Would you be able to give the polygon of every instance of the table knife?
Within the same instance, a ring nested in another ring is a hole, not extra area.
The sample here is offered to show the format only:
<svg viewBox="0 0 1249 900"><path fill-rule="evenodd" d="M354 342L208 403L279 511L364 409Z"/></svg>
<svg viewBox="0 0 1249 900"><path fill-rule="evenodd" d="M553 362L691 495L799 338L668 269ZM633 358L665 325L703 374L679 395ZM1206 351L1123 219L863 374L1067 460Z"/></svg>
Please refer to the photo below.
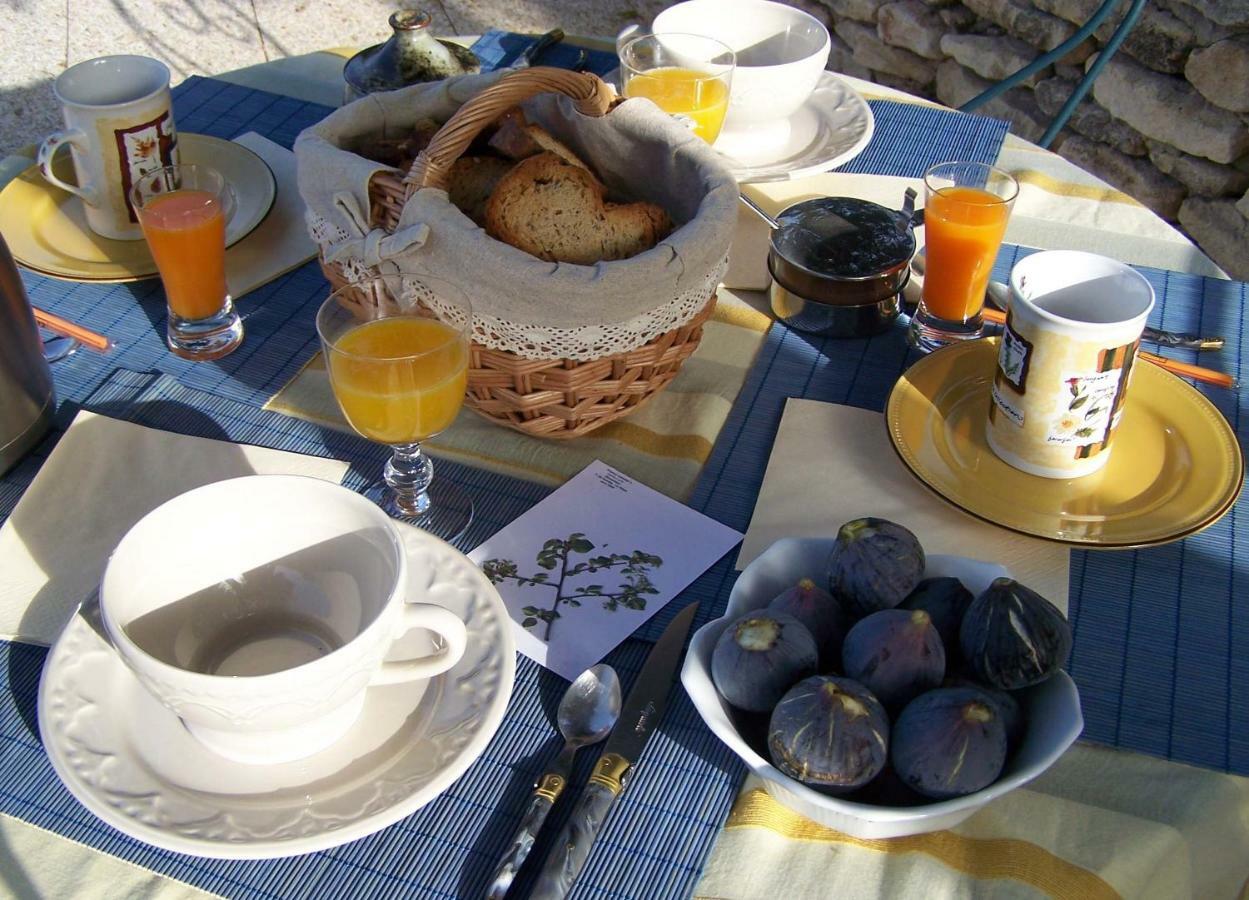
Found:
<svg viewBox="0 0 1249 900"><path fill-rule="evenodd" d="M539 56L551 47L562 42L565 38L565 32L561 29L556 28L542 35L527 47L508 68L514 69L527 68L534 65Z"/></svg>
<svg viewBox="0 0 1249 900"><path fill-rule="evenodd" d="M530 900L557 900L568 894L589 855L592 844L614 803L632 777L634 767L648 739L662 718L684 648L684 643L698 605L693 603L680 612L667 627L651 651L626 700L619 719L590 778L569 819L552 846Z"/></svg>

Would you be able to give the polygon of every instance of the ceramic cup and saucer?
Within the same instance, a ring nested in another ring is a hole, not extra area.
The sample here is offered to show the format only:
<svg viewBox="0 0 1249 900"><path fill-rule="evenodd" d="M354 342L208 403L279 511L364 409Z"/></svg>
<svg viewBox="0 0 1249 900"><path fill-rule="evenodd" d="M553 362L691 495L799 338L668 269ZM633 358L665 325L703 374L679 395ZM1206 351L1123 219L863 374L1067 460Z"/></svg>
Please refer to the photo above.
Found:
<svg viewBox="0 0 1249 900"><path fill-rule="evenodd" d="M219 858L268 858L317 851L365 836L411 814L451 785L482 751L502 720L515 675L514 649L503 602L479 569L450 545L388 517L360 495L328 482L293 476L250 476L207 485L169 501L136 524L111 556L97 597L82 606L49 652L39 691L39 726L48 757L65 786L94 814L125 834L172 851Z"/></svg>
<svg viewBox="0 0 1249 900"><path fill-rule="evenodd" d="M831 37L823 24L805 11L771 0L685 0L657 14L651 29L654 34L703 34L728 46L736 55L726 118L713 148L720 152L739 183L778 181L800 178L826 171L853 159L866 147L874 131L874 117L864 98L839 76L825 70L831 47ZM636 25L618 35L617 47L638 34Z"/></svg>

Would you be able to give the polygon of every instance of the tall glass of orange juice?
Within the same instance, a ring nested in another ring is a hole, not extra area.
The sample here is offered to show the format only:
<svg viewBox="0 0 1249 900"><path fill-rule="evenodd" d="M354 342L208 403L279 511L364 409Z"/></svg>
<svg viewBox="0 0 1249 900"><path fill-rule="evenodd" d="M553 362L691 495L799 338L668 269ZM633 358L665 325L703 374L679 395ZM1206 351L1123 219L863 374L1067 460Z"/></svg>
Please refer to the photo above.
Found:
<svg viewBox="0 0 1249 900"><path fill-rule="evenodd" d="M983 335L982 309L992 268L1001 245L1018 187L1016 179L1005 171L986 164L967 162L948 162L933 167L926 172L924 220L925 244L924 280L919 307L908 332L911 345L924 352L962 340Z"/></svg>
<svg viewBox="0 0 1249 900"><path fill-rule="evenodd" d="M472 500L451 481L433 481L434 466L420 444L452 424L462 405L466 389L472 319L471 305L462 290L445 281L424 275L394 274L354 283L335 291L320 307L316 323L333 392L347 423L362 436L393 448L382 475L388 488L383 505L391 515L405 519L449 541L462 533L472 519Z"/></svg>
<svg viewBox="0 0 1249 900"><path fill-rule="evenodd" d="M166 341L173 353L192 360L217 359L233 351L242 341L244 329L227 290L225 271L225 228L234 208L234 195L226 179L213 168L197 164L168 166L146 173L131 187L131 202L163 282L167 301Z"/></svg>
<svg viewBox="0 0 1249 900"><path fill-rule="evenodd" d="M646 97L710 144L719 136L727 112L732 75L736 61L734 51L721 42L702 35L667 33L635 38L620 49L622 88L625 97Z"/></svg>

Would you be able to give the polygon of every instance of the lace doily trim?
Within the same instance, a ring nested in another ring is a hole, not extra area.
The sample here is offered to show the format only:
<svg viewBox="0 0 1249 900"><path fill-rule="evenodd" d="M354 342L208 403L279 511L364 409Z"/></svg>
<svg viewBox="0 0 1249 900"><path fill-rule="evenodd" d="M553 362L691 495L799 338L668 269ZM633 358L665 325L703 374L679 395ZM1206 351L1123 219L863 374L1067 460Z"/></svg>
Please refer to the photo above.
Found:
<svg viewBox="0 0 1249 900"><path fill-rule="evenodd" d="M575 328L560 328L512 322L476 310L474 316L474 342L492 349L510 352L527 360L565 359L589 361L638 349L661 335L690 321L700 312L717 289L727 271L728 259L727 253L695 288L685 291L657 308L623 322ZM343 230L325 219L308 212L310 234L324 255L331 246L350 238ZM365 279L375 274L358 260L350 259L340 265L343 276L353 282ZM441 313L450 312L431 295L421 299Z"/></svg>

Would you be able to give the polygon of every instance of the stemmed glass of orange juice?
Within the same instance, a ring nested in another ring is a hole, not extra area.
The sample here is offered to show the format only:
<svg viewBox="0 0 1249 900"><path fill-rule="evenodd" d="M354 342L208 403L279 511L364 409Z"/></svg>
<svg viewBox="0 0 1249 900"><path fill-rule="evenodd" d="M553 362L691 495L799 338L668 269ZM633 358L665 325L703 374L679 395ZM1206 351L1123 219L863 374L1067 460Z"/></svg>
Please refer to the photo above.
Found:
<svg viewBox="0 0 1249 900"><path fill-rule="evenodd" d="M983 335L982 311L991 270L999 250L1019 187L1013 175L991 165L969 162L947 162L933 167L925 174L924 230L925 234L924 281L919 305L908 334L910 344L923 352Z"/></svg>
<svg viewBox="0 0 1249 900"><path fill-rule="evenodd" d="M166 343L175 354L193 360L217 359L233 351L243 340L243 327L228 292L225 273L225 231L236 202L228 181L217 171L207 166L196 164L161 167L142 175L131 189L130 200L165 287L167 303Z"/></svg>
<svg viewBox="0 0 1249 900"><path fill-rule="evenodd" d="M463 291L448 282L422 274L381 275L348 285L334 292L321 306L316 321L333 392L347 422L362 436L393 448L383 474L388 489L382 504L389 514L409 521L449 541L464 532L472 518L472 500L451 481L434 481L434 466L420 444L450 426L461 408L466 390L472 315L471 306Z"/></svg>
<svg viewBox="0 0 1249 900"><path fill-rule="evenodd" d="M620 48L622 90L625 97L646 97L709 143L713 143L719 134L727 112L732 75L736 61L734 51L721 42L702 35L673 33L637 37Z"/></svg>

